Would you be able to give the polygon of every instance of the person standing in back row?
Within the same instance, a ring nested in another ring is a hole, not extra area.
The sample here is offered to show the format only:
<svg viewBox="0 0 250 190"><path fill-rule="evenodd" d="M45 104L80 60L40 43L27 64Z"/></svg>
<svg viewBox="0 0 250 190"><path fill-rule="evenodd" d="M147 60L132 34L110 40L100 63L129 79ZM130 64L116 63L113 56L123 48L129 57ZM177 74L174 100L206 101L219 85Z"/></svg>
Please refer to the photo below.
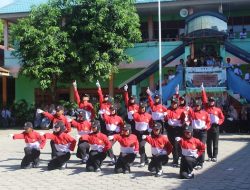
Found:
<svg viewBox="0 0 250 190"><path fill-rule="evenodd" d="M208 161L218 162L217 161L218 149L219 133L219 129L220 125L222 125L224 121L224 117L223 113L221 109L215 106L215 98L210 96L208 100L207 96L202 82L201 88L202 92L202 101L205 107L205 111L209 114L210 117L211 127L208 131L207 134L207 147Z"/></svg>

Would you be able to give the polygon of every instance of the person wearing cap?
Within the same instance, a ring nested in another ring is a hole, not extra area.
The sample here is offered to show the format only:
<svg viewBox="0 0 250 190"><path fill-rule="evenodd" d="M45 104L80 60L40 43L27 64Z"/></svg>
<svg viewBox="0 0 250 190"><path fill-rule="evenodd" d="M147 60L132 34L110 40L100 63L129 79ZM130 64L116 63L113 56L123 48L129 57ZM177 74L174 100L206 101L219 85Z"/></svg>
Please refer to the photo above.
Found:
<svg viewBox="0 0 250 190"><path fill-rule="evenodd" d="M124 122L122 118L121 117L117 115L117 108L112 105L110 108L110 115L107 115L105 112L103 115L103 119L105 123L106 127L105 128L105 134L108 136L116 134L120 132L122 127L124 126ZM111 165L114 165L116 161L116 157L113 152L112 147L108 152L108 156L110 157L111 161Z"/></svg>
<svg viewBox="0 0 250 190"><path fill-rule="evenodd" d="M33 167L35 168L39 166L39 163L40 149L43 149L45 144L45 138L37 132L33 130L33 124L30 122L26 122L24 125L24 130L22 133L18 134L10 134L10 138L11 136L14 140L19 139L24 139L26 145L24 149L25 156L23 158L21 162L21 168L23 169L27 169Z"/></svg>
<svg viewBox="0 0 250 190"><path fill-rule="evenodd" d="M198 159L198 158L202 156L202 155L205 151L205 144L200 141L199 139L195 138L192 136L193 130L191 126L185 126L183 136L181 137L176 137L175 139L180 145L182 154L180 168L180 178L183 179L190 179L194 177L193 170L193 168L197 165Z"/></svg>
<svg viewBox="0 0 250 190"><path fill-rule="evenodd" d="M202 108L202 103L201 99L196 99L194 105L193 110L192 108L190 112L191 122L192 120L191 125L193 128L193 136L198 139L205 144L207 140L207 132L210 128L211 126L210 121L210 117L208 113L204 110ZM200 169L204 166L203 165L205 158L205 151L202 155L202 156L199 157L198 162L195 168L196 169Z"/></svg>
<svg viewBox="0 0 250 190"><path fill-rule="evenodd" d="M51 139L53 142L55 146L55 150L56 151L52 152L52 160L49 161L48 166L48 170L61 169L63 169L67 167L67 162L70 158L71 154L70 155L70 151L74 151L75 146L76 144L76 140L67 133L63 132L65 131L65 124L61 121L57 121L59 122L56 122L53 129L53 133L45 133L44 136L47 139Z"/></svg>
<svg viewBox="0 0 250 190"><path fill-rule="evenodd" d="M103 161L106 157L107 155L107 151L112 148L110 147L112 146L106 135L100 132L100 127L101 129L100 122L101 121L95 120L91 122L91 133L87 135L87 134L80 136L81 140L85 140L89 142L90 148L89 157L86 164L86 170L89 172L96 172L101 171L101 166Z"/></svg>
<svg viewBox="0 0 250 190"><path fill-rule="evenodd" d="M79 108L84 110L86 115L86 120L90 120L89 121L95 118L95 111L93 106L89 101L90 97L89 94L83 94L82 96L82 100L80 100L80 97L77 89L77 85L76 81L73 82L74 94L75 100L77 103Z"/></svg>
<svg viewBox="0 0 250 190"><path fill-rule="evenodd" d="M162 126L164 126L164 118L166 114L167 116L167 108L163 105L161 103L161 99L160 95L156 94L154 97L154 101L151 96L152 94L149 88L148 88L146 92L147 92L148 96L148 99L149 105L151 109L152 115L152 120L153 118L154 122L158 122L162 123ZM162 128L162 132L164 132L164 128Z"/></svg>
<svg viewBox="0 0 250 190"><path fill-rule="evenodd" d="M224 120L224 115L221 109L220 108L215 106L215 98L210 96L208 100L207 96L202 82L201 88L202 92L202 101L205 107L205 111L209 114L210 118L211 126L207 133L207 147L208 161L211 161L216 162L217 160L218 151L219 131L219 126L221 126L223 124Z"/></svg>
<svg viewBox="0 0 250 190"><path fill-rule="evenodd" d="M123 128L121 130L120 134L116 134L111 136L108 136L109 140L113 140L114 142L118 141L120 144L120 154L115 165L115 173L130 173L130 165L134 162L137 152L138 154L139 148L139 143L137 137L133 134L131 134L131 125L129 124L125 124Z"/></svg>
<svg viewBox="0 0 250 190"><path fill-rule="evenodd" d="M127 117L126 121L130 124L132 128L132 131L134 134L135 130L135 123L133 118L133 114L138 112L139 110L139 105L136 103L135 102L136 97L134 95L130 95L129 97L128 92L128 87L126 84L124 87L124 97L125 105L127 109Z"/></svg>
<svg viewBox="0 0 250 190"><path fill-rule="evenodd" d="M153 126L153 130L151 136L148 136L144 135L141 137L147 141L151 146L151 150L152 154L151 162L149 163L148 170L153 173L155 173L155 176L158 177L162 175L163 173L162 168L163 162L165 165L168 161L169 157L168 158L169 155L172 151L172 145L168 139L167 136L161 134L162 126L163 125L159 122L155 122Z"/></svg>
<svg viewBox="0 0 250 190"><path fill-rule="evenodd" d="M68 121L71 122L72 127L74 127L77 129L78 135L79 136L81 136L85 134L89 134L91 131L91 122L87 120L86 119L86 114L84 114L84 111L80 111L77 116L77 120L76 120L69 118ZM82 160L80 161L84 164L85 164L89 156L88 154L89 150L89 145L87 141L81 140L79 138L78 145L76 156Z"/></svg>
<svg viewBox="0 0 250 190"><path fill-rule="evenodd" d="M133 114L133 116L135 123L135 135L137 136L139 143L139 153L141 157L140 160L140 167L144 167L146 162L147 163L148 163L148 159L146 154L145 151L145 145L146 141L143 139L142 138L143 135L148 135L152 130L153 122L151 114L147 113L146 110L147 105L146 104L141 102L139 105L139 111Z"/></svg>
<svg viewBox="0 0 250 190"><path fill-rule="evenodd" d="M110 108L112 105L110 101L109 103L109 96L108 94L104 95L103 94L101 87L101 86L98 80L97 79L96 85L98 89L97 91L99 98L99 114L102 115L105 113L105 114L109 115L110 113Z"/></svg>
<svg viewBox="0 0 250 190"><path fill-rule="evenodd" d="M65 131L65 133L69 133L71 130L71 126L69 122L68 122L66 117L64 115L64 107L60 105L59 104L56 108L56 113L54 114L52 114L46 111L40 110L42 109L37 109L37 113L41 113L51 121L52 121L53 125L54 126L56 122L61 121L63 122L66 128Z"/></svg>
<svg viewBox="0 0 250 190"><path fill-rule="evenodd" d="M173 158L173 162L172 166L175 167L179 167L179 158L181 154L180 153L180 148L179 144L175 141L175 139L177 136L181 136L183 131L183 120L182 116L183 110L178 107L178 102L180 101L176 98L172 98L171 100L171 104L167 111L167 115L165 117L165 121L167 124L167 134L170 141L173 146L173 152L172 150Z"/></svg>

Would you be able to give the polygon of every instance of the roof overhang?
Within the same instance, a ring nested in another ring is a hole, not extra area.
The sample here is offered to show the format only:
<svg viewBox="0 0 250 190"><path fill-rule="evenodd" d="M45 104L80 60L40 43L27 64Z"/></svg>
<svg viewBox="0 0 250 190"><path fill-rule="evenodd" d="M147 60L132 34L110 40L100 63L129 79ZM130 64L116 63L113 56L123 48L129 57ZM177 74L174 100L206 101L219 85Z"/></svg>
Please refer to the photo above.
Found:
<svg viewBox="0 0 250 190"><path fill-rule="evenodd" d="M5 69L1 67L0 68L0 76L10 76L10 74L9 70Z"/></svg>

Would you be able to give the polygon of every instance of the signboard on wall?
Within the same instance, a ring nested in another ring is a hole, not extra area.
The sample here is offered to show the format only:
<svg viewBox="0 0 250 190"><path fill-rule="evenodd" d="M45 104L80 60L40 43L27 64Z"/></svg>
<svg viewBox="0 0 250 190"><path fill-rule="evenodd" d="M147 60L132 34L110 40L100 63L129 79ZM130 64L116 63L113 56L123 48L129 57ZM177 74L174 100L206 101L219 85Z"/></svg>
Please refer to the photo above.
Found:
<svg viewBox="0 0 250 190"><path fill-rule="evenodd" d="M199 86L203 83L205 87L225 87L226 85L226 70L222 68L218 67L187 67L186 70L185 75L186 87L201 87Z"/></svg>

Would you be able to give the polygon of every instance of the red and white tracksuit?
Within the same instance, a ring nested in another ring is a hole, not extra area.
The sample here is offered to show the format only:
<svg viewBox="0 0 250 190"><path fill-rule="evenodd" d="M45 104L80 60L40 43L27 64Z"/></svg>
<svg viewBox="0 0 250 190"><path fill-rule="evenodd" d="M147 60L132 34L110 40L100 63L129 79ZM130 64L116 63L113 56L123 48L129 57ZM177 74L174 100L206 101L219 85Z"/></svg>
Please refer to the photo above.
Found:
<svg viewBox="0 0 250 190"><path fill-rule="evenodd" d="M103 114L103 119L106 125L107 134L118 133L119 133L124 124L123 120L120 116L116 115L111 115Z"/></svg>
<svg viewBox="0 0 250 190"><path fill-rule="evenodd" d="M133 104L132 105L129 101L128 93L129 92L125 91L124 92L125 105L127 109L127 114L128 118L130 121L133 120L133 114L138 112L139 110L139 105L135 103Z"/></svg>
<svg viewBox="0 0 250 190"><path fill-rule="evenodd" d="M119 142L121 146L120 148L120 152L123 154L128 154L132 153L136 154L139 150L139 143L137 137L133 134L128 135L130 136L122 136L119 134L115 134L113 139L114 141L118 141Z"/></svg>
<svg viewBox="0 0 250 190"><path fill-rule="evenodd" d="M100 106L99 110L99 114L102 115L105 113L105 114L110 115L110 111L111 103L109 102L104 101L104 97L102 91L101 87L100 89L99 87L97 91L99 98L99 106L100 104L99 108Z"/></svg>
<svg viewBox="0 0 250 190"><path fill-rule="evenodd" d="M95 113L93 105L90 102L86 101L81 101L80 98L79 94L76 88L74 88L74 96L79 108L84 110L86 115L85 116L86 119L90 121L91 120L95 118Z"/></svg>
<svg viewBox="0 0 250 190"><path fill-rule="evenodd" d="M149 95L148 94L148 99L149 105L151 109L152 114L152 118L154 121L158 121L159 120L163 121L165 116L167 113L167 108L163 105L159 103L154 103L154 102L151 96Z"/></svg>
<svg viewBox="0 0 250 190"><path fill-rule="evenodd" d="M72 120L71 125L72 123L72 127L75 127L77 129L78 135L80 135L89 134L91 131L91 124L88 120L82 121L78 121Z"/></svg>
<svg viewBox="0 0 250 190"><path fill-rule="evenodd" d="M71 126L69 122L67 122L67 120L65 116L64 115L58 116L55 114L53 115L47 112L43 112L43 115L48 118L48 119L52 121L53 125L57 122L60 121L62 121L64 124L66 128L65 133L69 133L71 130Z"/></svg>
<svg viewBox="0 0 250 190"><path fill-rule="evenodd" d="M200 141L200 140L193 137L189 138L191 139L183 138L181 138L179 142L181 148L182 154L181 162L180 167L180 175L183 176L187 176L187 174L191 174L193 170L193 169L196 165L198 160L196 159L199 158L205 151L205 144Z"/></svg>
<svg viewBox="0 0 250 190"><path fill-rule="evenodd" d="M151 136L147 136L145 140L151 145L151 149L152 155L151 162L150 162L148 167L149 171L154 171L159 172L161 169L162 171L162 165L163 163L167 163L169 158L168 156L172 151L172 145L168 139L165 135L157 135L152 134Z"/></svg>
<svg viewBox="0 0 250 190"><path fill-rule="evenodd" d="M153 123L152 116L148 113L147 112L143 113L137 112L138 113L134 113L133 117L135 122L135 129L140 132L142 131L146 131L150 128L151 128Z"/></svg>
<svg viewBox="0 0 250 190"><path fill-rule="evenodd" d="M199 111L195 109L193 109L189 112L191 119L191 124L193 128L193 129L202 130L208 130L210 127L210 117L208 113L204 110L199 110Z"/></svg>
<svg viewBox="0 0 250 190"><path fill-rule="evenodd" d="M88 142L90 145L91 150L93 151L102 152L106 153L111 147L112 146L106 135L102 133L98 132L99 133L91 133L87 135L83 135L81 136L81 140L88 141Z"/></svg>
<svg viewBox="0 0 250 190"><path fill-rule="evenodd" d="M151 149L152 155L169 155L172 151L173 146L172 145L168 139L167 136L163 135L160 135L155 137L149 136L147 136L145 140L151 145Z"/></svg>
<svg viewBox="0 0 250 190"><path fill-rule="evenodd" d="M51 142L53 142L53 146L51 146L52 150L52 159L48 164L48 170L52 170L57 169L61 167L69 160L71 155L70 152L70 151L74 151L75 146L76 144L76 140L68 134L63 132L56 134L47 133L44 135L46 139L51 139Z"/></svg>
<svg viewBox="0 0 250 190"><path fill-rule="evenodd" d="M208 101L208 99L205 90L203 90L202 93L202 101L205 106L205 111L210 115L210 119L211 127L208 131L207 134L207 153L209 158L217 158L218 152L219 133L219 127L224 121L224 115L221 109L215 106L209 106Z"/></svg>
<svg viewBox="0 0 250 190"><path fill-rule="evenodd" d="M32 162L33 166L37 166L38 162L39 164L40 149L43 149L45 145L46 140L45 140L44 136L42 136L38 133L33 130L32 131L28 133L24 132L20 134L14 134L13 139L24 139L26 144L25 148L24 149L25 155L22 160L21 164L21 168L24 168L28 166L29 166Z"/></svg>
<svg viewBox="0 0 250 190"><path fill-rule="evenodd" d="M56 150L59 152L67 152L74 151L75 146L76 144L76 140L68 134L64 132L61 133L57 135L58 134L47 133L44 135L46 139L50 139L54 142Z"/></svg>
<svg viewBox="0 0 250 190"><path fill-rule="evenodd" d="M13 138L14 140L19 139L24 139L26 144L26 147L30 147L29 148L38 150L43 149L44 145L45 147L45 141L46 143L44 136L41 136L40 134L33 130L32 132L28 133L24 132L20 134L14 134Z"/></svg>

